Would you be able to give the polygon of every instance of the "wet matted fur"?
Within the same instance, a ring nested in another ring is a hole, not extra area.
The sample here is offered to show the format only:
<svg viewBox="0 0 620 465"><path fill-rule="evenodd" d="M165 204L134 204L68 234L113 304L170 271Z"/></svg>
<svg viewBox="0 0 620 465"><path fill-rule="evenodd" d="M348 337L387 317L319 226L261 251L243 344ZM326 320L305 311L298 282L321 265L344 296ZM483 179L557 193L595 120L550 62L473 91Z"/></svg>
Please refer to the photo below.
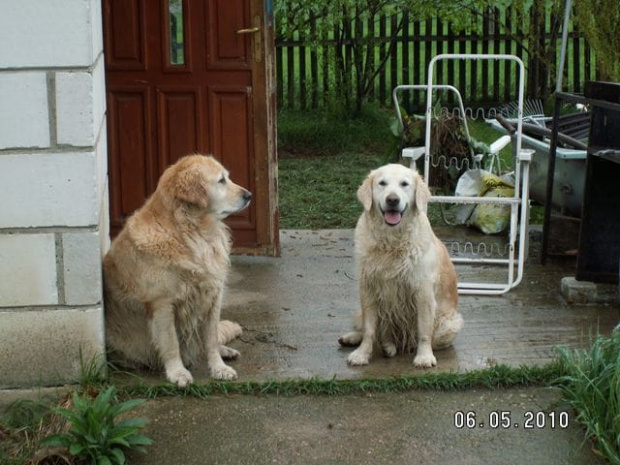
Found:
<svg viewBox="0 0 620 465"><path fill-rule="evenodd" d="M416 171L397 164L391 164L372 171L360 187L357 194L364 209L355 229L355 245L360 287L361 312L356 315L355 330L342 336L339 341L342 346L360 346L348 356L348 364L355 366L369 364L375 340L379 341L385 356L392 357L398 352L407 353L417 349L413 364L417 367L429 367L437 365L433 350L450 346L463 325L463 320L457 309L458 297L456 273L445 246L434 234L426 215L427 204L430 193L425 183Z"/></svg>
<svg viewBox="0 0 620 465"><path fill-rule="evenodd" d="M212 376L217 379L235 379L236 371L224 363L223 358L232 359L240 355L237 351L223 345L241 334L241 327L236 323L220 320L222 299L230 264L231 239L229 229L222 221L225 217L246 207L252 198L250 192L230 181L228 171L211 156L191 155L182 158L163 172L156 190L143 206L132 215L104 258L103 270L104 276L106 342L114 358L123 365L141 365L153 368L164 368L168 380L182 387L194 382L186 367L194 363L202 356L206 356Z"/></svg>

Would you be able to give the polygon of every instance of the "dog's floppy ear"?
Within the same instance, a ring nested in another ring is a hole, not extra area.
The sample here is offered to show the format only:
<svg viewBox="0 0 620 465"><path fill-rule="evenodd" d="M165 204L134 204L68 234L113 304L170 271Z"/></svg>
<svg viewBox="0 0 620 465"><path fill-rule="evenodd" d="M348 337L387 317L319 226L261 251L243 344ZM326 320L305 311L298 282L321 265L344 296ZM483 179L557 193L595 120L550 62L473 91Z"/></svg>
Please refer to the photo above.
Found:
<svg viewBox="0 0 620 465"><path fill-rule="evenodd" d="M206 182L199 166L191 166L177 173L176 178L173 182L176 184L175 195L179 200L195 205L203 209L207 208L208 204L208 195L205 183Z"/></svg>
<svg viewBox="0 0 620 465"><path fill-rule="evenodd" d="M366 178L358 189L357 194L358 199L362 204L365 211L370 211L372 204L373 199L372 192L372 171Z"/></svg>
<svg viewBox="0 0 620 465"><path fill-rule="evenodd" d="M415 205L417 209L421 212L425 214L427 213L427 206L429 199L431 195L430 191L428 187L420 174L415 171L414 170L415 193Z"/></svg>

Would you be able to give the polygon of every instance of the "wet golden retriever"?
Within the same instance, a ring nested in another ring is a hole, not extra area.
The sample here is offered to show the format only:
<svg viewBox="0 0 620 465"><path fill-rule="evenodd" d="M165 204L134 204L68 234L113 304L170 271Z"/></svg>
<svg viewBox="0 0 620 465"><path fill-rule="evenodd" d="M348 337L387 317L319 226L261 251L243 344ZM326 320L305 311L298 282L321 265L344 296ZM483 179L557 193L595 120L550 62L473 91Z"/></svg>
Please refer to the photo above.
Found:
<svg viewBox="0 0 620 465"><path fill-rule="evenodd" d="M463 320L457 309L458 294L456 273L445 246L434 234L426 215L427 203L431 192L416 171L397 164L389 164L371 172L360 187L357 194L364 209L355 229L355 244L360 286L361 313L356 316L355 331L343 335L339 340L341 346L360 346L348 356L348 363L353 366L366 365L370 362L374 342L378 339L385 357L392 357L398 352L411 352L417 347L413 365L420 368L437 365L433 350L450 346L463 325Z"/></svg>
<svg viewBox="0 0 620 465"><path fill-rule="evenodd" d="M106 341L116 359L125 365L142 365L153 368L164 368L168 381L183 387L194 381L187 367L205 355L212 375L216 379L228 380L236 377L236 371L225 364L222 358L235 359L240 353L223 345L241 334L241 326L229 321L219 321L222 299L230 264L229 254L231 246L230 232L222 219L248 206L252 195L249 191L231 182L228 171L211 156L192 155L182 158L163 173L156 190L143 206L132 215L104 258L104 277Z"/></svg>

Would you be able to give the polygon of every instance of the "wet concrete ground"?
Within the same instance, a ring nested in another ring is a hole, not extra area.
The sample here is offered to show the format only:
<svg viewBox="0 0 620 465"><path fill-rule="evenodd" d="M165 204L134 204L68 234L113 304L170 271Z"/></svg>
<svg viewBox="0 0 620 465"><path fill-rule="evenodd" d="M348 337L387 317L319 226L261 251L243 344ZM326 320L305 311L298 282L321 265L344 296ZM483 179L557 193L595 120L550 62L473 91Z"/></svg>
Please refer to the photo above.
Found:
<svg viewBox="0 0 620 465"><path fill-rule="evenodd" d="M399 355L392 359L385 359L377 350L369 367L347 367L346 358L351 349L338 346L338 337L351 329L352 315L358 307L358 286L353 255L353 232L349 230L282 231L280 258L233 256L233 267L222 317L239 322L244 328L243 336L230 345L241 352L241 358L230 364L237 370L240 380L257 380L319 377L344 379L373 378L404 374L413 375L421 371L412 366L413 355ZM484 368L500 363L514 366L548 363L554 356L554 348L561 345L583 346L588 344L590 336L599 332L607 335L618 322L620 306L613 304L568 305L560 295L560 279L565 276L574 276L574 265L566 261L541 266L535 254L531 252L522 283L504 296L460 296L459 307L465 320L465 326L452 348L435 353L439 364L432 371L463 371ZM498 268L458 266L459 279L472 281L491 276ZM204 364L191 368L196 382L209 381L208 367ZM142 373L149 380L162 382L162 373Z"/></svg>
<svg viewBox="0 0 620 465"><path fill-rule="evenodd" d="M560 412L567 411L557 390L545 387L495 390L471 390L448 393L430 392L337 396L214 396L206 400L187 398L168 398L149 401L130 414L150 419L143 433L156 440L145 455L132 455L130 463L139 465L180 464L498 464L602 464L570 411L567 428L560 427ZM421 373L413 367L411 355L401 355L389 360L376 353L369 367L349 368L345 360L351 349L340 349L336 339L351 328L351 316L358 306L358 291L353 254L352 230L336 231L283 231L281 235L281 258L235 257L223 317L239 322L245 330L241 338L230 345L241 351L241 358L231 363L243 381L318 377L344 379L374 378ZM432 371L467 371L502 363L515 366L548 363L553 357L555 345L586 346L592 333L608 334L619 320L619 304L568 305L560 296L560 278L574 275L574 266L564 261L542 267L532 253L522 284L502 297L461 296L460 308L466 323L453 348L437 352L438 366ZM462 279L475 280L493 275L492 268L457 267ZM206 363L190 368L197 384L210 381ZM493 412L506 412L510 419L507 428L491 427ZM472 427L458 428L454 418L460 412L477 417ZM163 373L138 373L146 382L165 383ZM543 422L526 429L528 415Z"/></svg>
<svg viewBox="0 0 620 465"><path fill-rule="evenodd" d="M143 432L155 440L146 455L132 455L131 463L139 465L172 464L505 464L604 464L594 453L572 411L560 402L560 392L550 388L520 388L516 389L431 392L335 396L214 396L207 400L172 398L149 401L131 414L151 420ZM244 328L244 335L230 345L241 351L242 357L232 363L241 381L319 377L344 379L377 378L422 372L413 368L411 355L401 355L389 360L376 353L369 367L349 368L345 360L351 349L340 349L336 339L351 328L351 316L358 306L358 292L353 255L352 231L285 231L281 233L282 258L235 257L223 317L238 321ZM574 274L572 264L563 262L543 266L531 255L522 284L502 297L461 296L460 308L466 323L453 348L436 353L439 365L432 371L468 371L502 363L514 366L544 364L553 359L555 346L587 346L590 336L599 332L607 335L618 322L619 304L568 305L560 296L560 279ZM494 275L492 268L457 267L461 279L474 280ZM195 382L209 382L207 365L192 367ZM163 373L142 373L146 381L162 383ZM460 414L476 420L471 426L457 427ZM509 419L506 428L494 427L495 414Z"/></svg>
<svg viewBox="0 0 620 465"><path fill-rule="evenodd" d="M180 398L149 401L131 414L151 419L143 432L155 441L146 455L132 454L130 462L135 465L181 464L187 465L337 464L402 465L456 464L461 465L493 464L595 465L605 463L595 456L571 414L556 404L560 394L554 389L528 388L495 391L475 390L448 393L418 392L331 397L302 396L290 397L264 396L216 396L206 401ZM496 414L510 420L505 429L496 425ZM470 427L461 425L462 413L476 420ZM532 417L538 419L538 423L528 421Z"/></svg>

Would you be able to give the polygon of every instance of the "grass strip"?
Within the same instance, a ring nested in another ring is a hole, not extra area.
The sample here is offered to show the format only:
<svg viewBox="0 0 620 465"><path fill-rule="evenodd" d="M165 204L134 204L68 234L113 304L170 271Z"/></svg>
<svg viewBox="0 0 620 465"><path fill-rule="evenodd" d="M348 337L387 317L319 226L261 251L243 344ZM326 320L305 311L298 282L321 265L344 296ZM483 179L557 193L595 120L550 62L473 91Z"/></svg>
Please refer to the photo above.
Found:
<svg viewBox="0 0 620 465"><path fill-rule="evenodd" d="M129 397L154 398L174 396L186 396L204 398L215 395L278 395L287 396L304 395L327 396L355 395L371 393L393 393L417 390L453 391L474 388L503 388L529 386L549 386L555 384L559 378L567 375L560 364L553 362L543 366L522 366L517 368L501 365L482 370L462 373L427 373L416 376L402 376L380 379L340 380L335 378L329 379L314 378L297 380L232 382L215 381L204 384L193 384L185 388L179 388L170 384L150 385L139 383L119 386L119 393Z"/></svg>

